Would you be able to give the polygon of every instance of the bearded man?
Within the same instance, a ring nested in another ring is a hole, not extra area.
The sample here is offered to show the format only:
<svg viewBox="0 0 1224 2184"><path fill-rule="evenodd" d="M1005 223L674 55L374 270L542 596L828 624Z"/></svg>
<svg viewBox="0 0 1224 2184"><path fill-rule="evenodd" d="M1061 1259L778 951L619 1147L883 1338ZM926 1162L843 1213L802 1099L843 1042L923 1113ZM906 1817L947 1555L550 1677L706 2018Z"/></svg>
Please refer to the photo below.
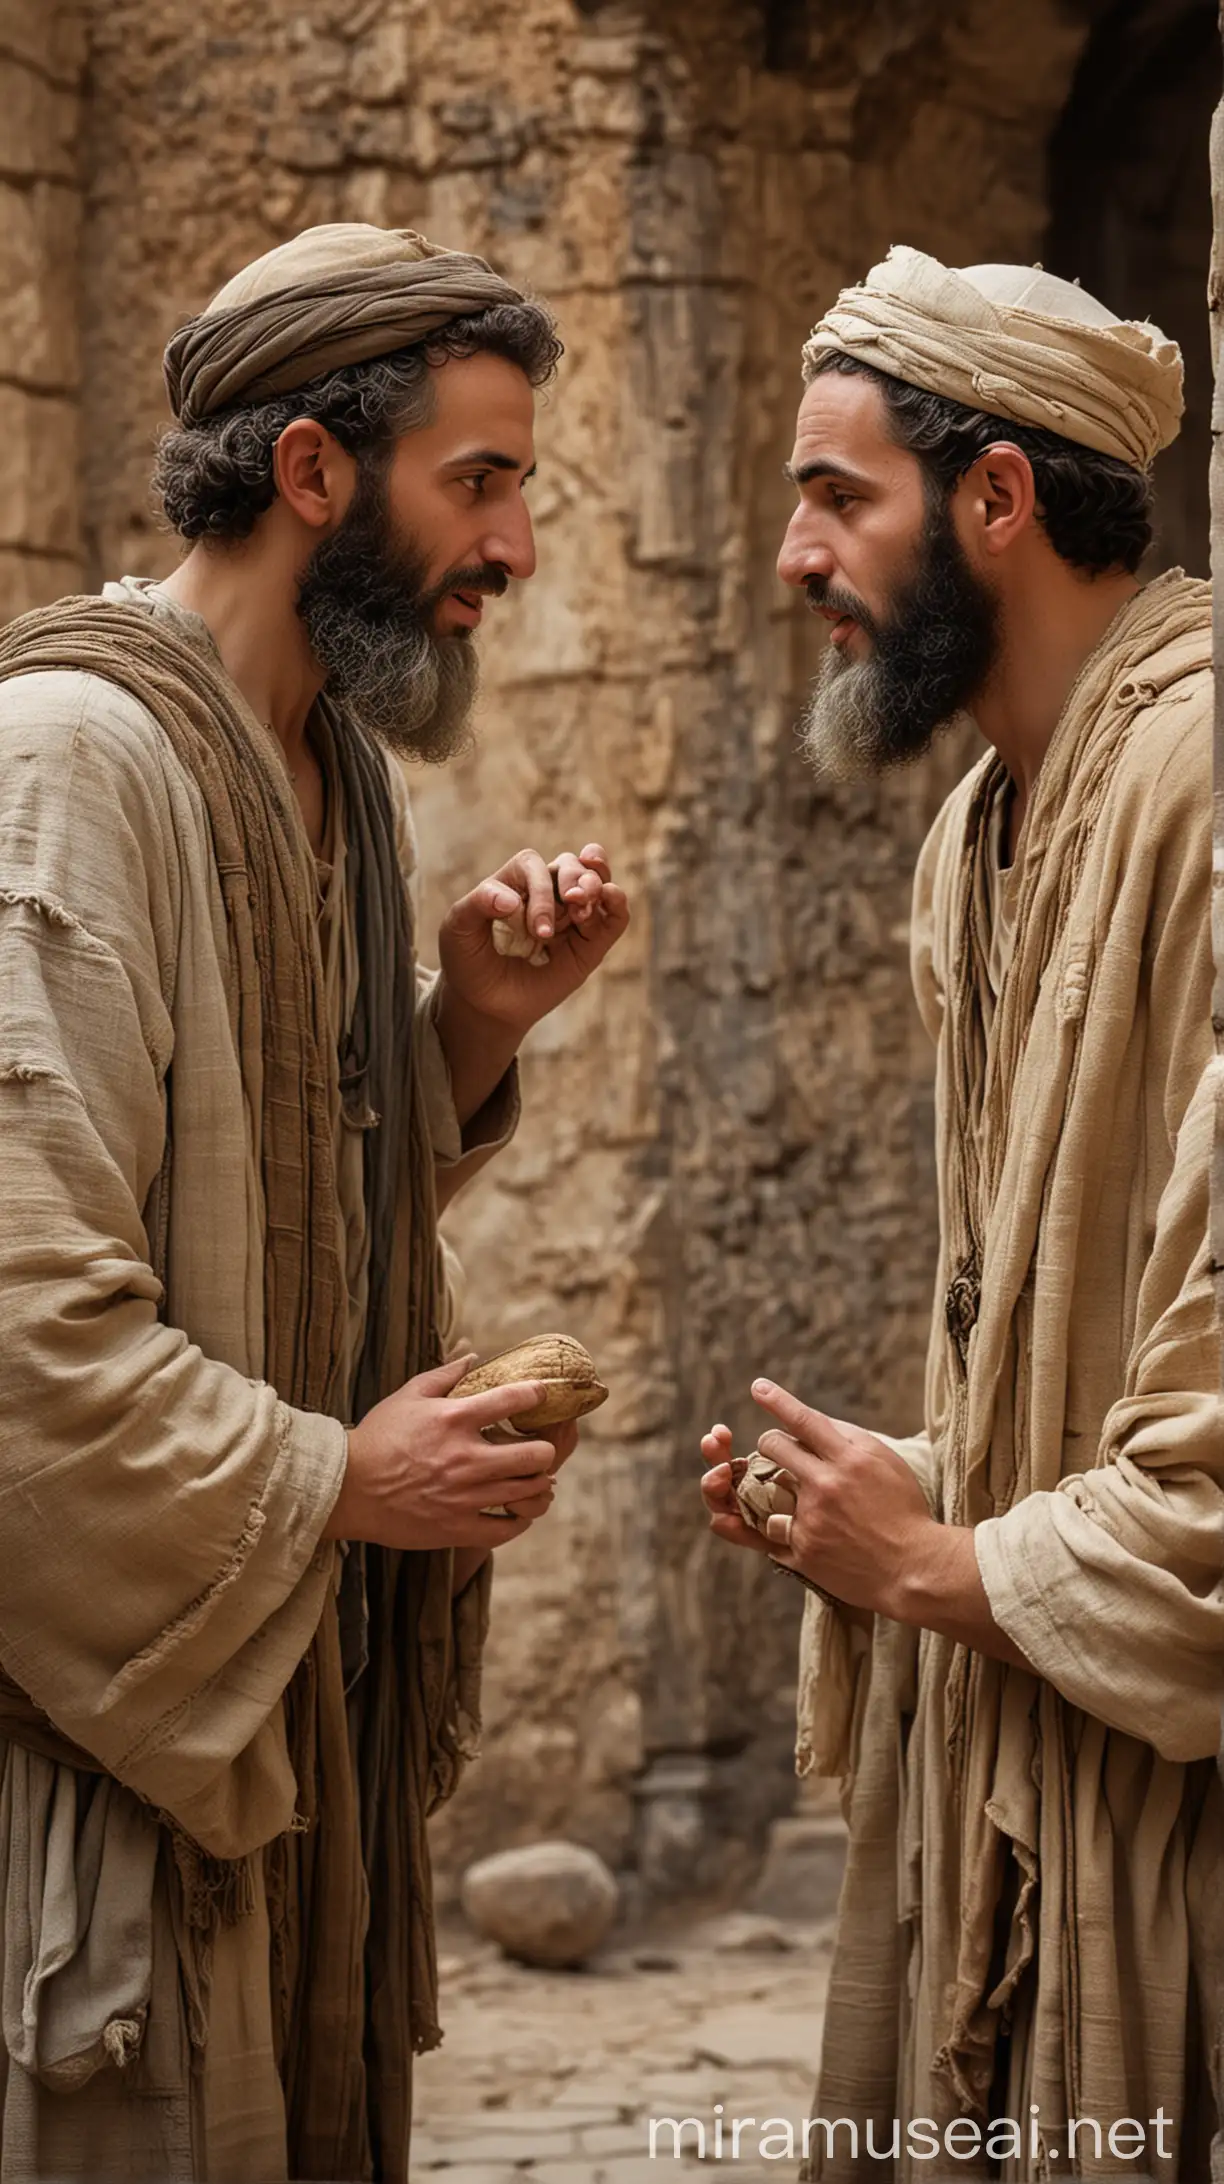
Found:
<svg viewBox="0 0 1224 2184"><path fill-rule="evenodd" d="M842 773L913 761L966 708L992 747L945 804L918 863L911 948L918 1003L935 1044L940 1244L923 1435L895 1442L830 1417L765 1380L752 1393L775 1422L760 1448L798 1482L791 1508L766 1516L767 1540L739 1519L724 1426L707 1435L705 1497L717 1534L762 1551L821 1591L807 1603L800 1683L799 1770L843 1777L850 1843L806 2175L831 2179L1070 2175L1204 2180L1220 2094L1223 1834L1216 1754L1224 1676L1224 1437L1206 1229L1215 1085L1210 1019L1211 647L1209 587L1175 571L1144 585L1136 573L1150 538L1148 464L1178 429L1181 358L1153 327L1120 322L1082 290L1027 267L952 269L900 248L836 303L810 337L791 473L800 494L778 569L832 625L805 732L812 756Z"/></svg>
<svg viewBox="0 0 1224 2184"><path fill-rule="evenodd" d="M165 375L177 423L158 455L160 494L189 552L167 583L124 582L23 618L0 638L0 1277L5 1313L0 1623L1 2157L4 2176L280 2179L406 2177L412 2056L439 2038L425 1821L474 1747L490 1550L544 1514L573 1429L494 1446L482 1429L531 1405L534 1387L454 1401L436 1209L510 1135L518 1108L513 1056L528 1026L578 987L624 930L628 911L598 844L551 861L524 850L452 908L439 935L440 975L416 974L409 890L414 850L398 755L444 759L466 736L483 599L532 574L533 397L560 355L550 317L479 260L398 232L342 225L310 231L247 268L169 343ZM517 921L540 963L496 951L496 920Z"/></svg>

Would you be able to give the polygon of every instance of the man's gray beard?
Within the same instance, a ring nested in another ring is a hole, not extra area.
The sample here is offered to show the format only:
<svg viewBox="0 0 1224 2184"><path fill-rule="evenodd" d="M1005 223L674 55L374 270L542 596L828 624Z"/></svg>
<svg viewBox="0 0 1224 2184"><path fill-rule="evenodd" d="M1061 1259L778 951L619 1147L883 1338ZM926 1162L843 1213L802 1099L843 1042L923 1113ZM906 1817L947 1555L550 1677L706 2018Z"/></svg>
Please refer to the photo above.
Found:
<svg viewBox="0 0 1224 2184"><path fill-rule="evenodd" d="M878 679L873 660L858 662L842 657L831 644L821 659L800 723L800 737L805 757L819 776L844 783L877 773L890 762L879 732Z"/></svg>
<svg viewBox="0 0 1224 2184"><path fill-rule="evenodd" d="M858 663L831 646L821 662L800 727L805 753L816 769L835 779L848 780L917 761L929 752L937 736L968 709L982 689L999 653L999 606L996 598L966 560L946 500L929 506L912 578L893 593L886 617L871 617L864 603L813 577L808 587L813 604L851 613L872 645L868 659Z"/></svg>
<svg viewBox="0 0 1224 2184"><path fill-rule="evenodd" d="M479 659L472 641L462 634L439 637L423 626L373 629L358 615L346 615L341 601L332 600L326 617L312 616L307 625L313 652L327 671L326 694L396 756L440 764L469 748L473 740L471 718L479 688Z"/></svg>
<svg viewBox="0 0 1224 2184"><path fill-rule="evenodd" d="M925 757L942 733L963 716L964 708L958 705L945 717L932 720L920 737L899 747L888 716L881 710L881 676L876 659L855 662L841 655L830 645L821 659L799 726L802 751L815 772L824 779L846 783L861 780Z"/></svg>
<svg viewBox="0 0 1224 2184"><path fill-rule="evenodd" d="M466 631L438 636L432 619L450 581L428 588L425 557L413 541L395 538L389 513L384 465L369 457L361 466L352 503L338 530L316 548L302 577L297 606L313 655L324 672L326 695L397 756L439 763L466 749L472 741L470 721L479 685L478 657Z"/></svg>

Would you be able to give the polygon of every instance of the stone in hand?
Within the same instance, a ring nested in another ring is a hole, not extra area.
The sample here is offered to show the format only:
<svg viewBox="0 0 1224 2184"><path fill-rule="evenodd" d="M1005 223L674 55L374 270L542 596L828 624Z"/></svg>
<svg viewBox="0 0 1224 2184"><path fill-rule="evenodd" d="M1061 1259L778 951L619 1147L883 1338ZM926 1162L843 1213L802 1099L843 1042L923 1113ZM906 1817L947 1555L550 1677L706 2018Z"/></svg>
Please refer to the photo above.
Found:
<svg viewBox="0 0 1224 2184"><path fill-rule="evenodd" d="M757 1450L748 1458L735 1458L731 1460L732 1483L740 1515L748 1526L763 1536L767 1535L768 1518L772 1515L794 1515L798 1500L798 1481L792 1472ZM775 1568L795 1578L829 1605L838 1605L833 1595L800 1571L775 1560Z"/></svg>
<svg viewBox="0 0 1224 2184"><path fill-rule="evenodd" d="M526 922L526 904L521 902L519 908L508 917L494 919L492 926L492 938L494 949L500 956L522 958L534 967L544 967L550 963L549 947L528 932Z"/></svg>
<svg viewBox="0 0 1224 2184"><path fill-rule="evenodd" d="M540 1429L576 1420L605 1402L609 1391L599 1378L593 1361L583 1345L563 1334L548 1334L527 1340L473 1368L450 1393L451 1399L472 1396L497 1388L533 1380L545 1390L541 1401L528 1412L518 1412L515 1419L484 1427L483 1438L495 1442L531 1437ZM484 1514L509 1515L511 1511L491 1509Z"/></svg>
<svg viewBox="0 0 1224 2184"><path fill-rule="evenodd" d="M563 1334L551 1333L529 1339L474 1367L450 1392L453 1398L469 1397L498 1387L533 1381L545 1388L541 1402L529 1411L517 1413L512 1430L530 1439L537 1429L576 1420L602 1405L609 1393L584 1345Z"/></svg>

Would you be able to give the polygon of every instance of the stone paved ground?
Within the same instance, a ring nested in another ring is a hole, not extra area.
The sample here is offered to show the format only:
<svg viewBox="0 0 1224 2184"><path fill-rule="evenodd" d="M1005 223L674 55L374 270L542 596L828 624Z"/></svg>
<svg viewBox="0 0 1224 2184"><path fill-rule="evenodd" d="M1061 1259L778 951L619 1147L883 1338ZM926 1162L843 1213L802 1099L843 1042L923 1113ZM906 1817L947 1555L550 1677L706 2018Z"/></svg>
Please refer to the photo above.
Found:
<svg viewBox="0 0 1224 2184"><path fill-rule="evenodd" d="M672 2159L672 2133L664 2130L650 2159L650 2118L697 2118L706 2128L706 2168L719 2164L736 2184L758 2184L796 2174L780 2119L790 2122L797 2150L811 2095L828 1970L831 1922L790 1925L742 1913L653 1931L648 1940L617 1937L588 1970L574 1974L515 1967L465 1933L444 1934L441 1973L445 2045L416 2065L412 2174L419 2184L638 2184L693 2173L695 2132L689 2126L683 2158ZM756 2119L741 2128L738 2159L731 2158L732 2119ZM760 2126L773 2118L773 2132L762 2140Z"/></svg>

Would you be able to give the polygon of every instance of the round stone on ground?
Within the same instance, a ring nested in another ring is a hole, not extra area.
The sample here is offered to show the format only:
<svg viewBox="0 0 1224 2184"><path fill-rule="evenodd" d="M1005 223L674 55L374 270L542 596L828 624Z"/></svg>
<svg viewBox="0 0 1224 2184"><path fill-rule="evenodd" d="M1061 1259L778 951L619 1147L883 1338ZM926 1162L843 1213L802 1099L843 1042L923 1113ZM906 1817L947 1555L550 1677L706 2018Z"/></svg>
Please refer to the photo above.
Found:
<svg viewBox="0 0 1224 2184"><path fill-rule="evenodd" d="M616 1917L618 1897L615 1878L603 1860L592 1850L563 1840L541 1842L491 1855L469 1867L462 1881L461 1898L464 1913L476 1931L524 1964L567 1969L582 1964L606 1937Z"/></svg>

